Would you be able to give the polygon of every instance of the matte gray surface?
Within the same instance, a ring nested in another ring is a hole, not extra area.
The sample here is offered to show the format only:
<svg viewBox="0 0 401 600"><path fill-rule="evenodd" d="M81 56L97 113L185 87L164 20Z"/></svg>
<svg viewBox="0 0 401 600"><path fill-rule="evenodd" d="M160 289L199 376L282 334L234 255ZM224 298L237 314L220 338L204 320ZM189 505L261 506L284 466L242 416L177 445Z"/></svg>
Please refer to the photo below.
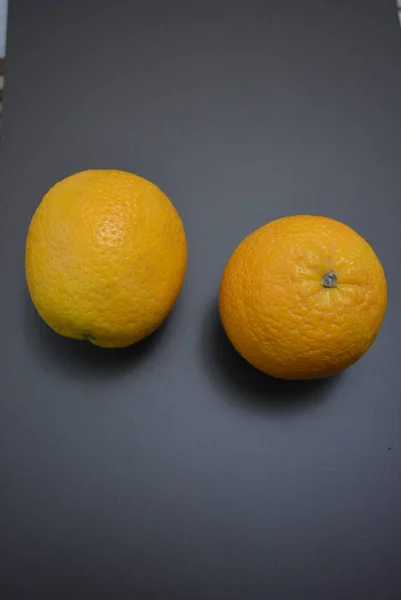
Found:
<svg viewBox="0 0 401 600"><path fill-rule="evenodd" d="M0 463L0 595L2 600L102 598L148 600L398 600L401 596L401 378L400 374L401 238L401 38L394 1L245 1L213 3L169 0L104 3L79 0L64 2L11 0L3 145L1 150L0 299L1 362ZM24 284L24 243L29 221L43 194L60 178L85 168L121 168L154 180L173 200L185 223L189 246L188 276L178 304L165 326L145 343L125 351L104 351L84 343L67 341L50 332L33 311ZM388 312L380 336L366 357L340 377L321 383L278 383L249 368L232 350L218 323L216 300L220 277L230 253L244 236L267 221L283 215L311 212L344 220L370 241L385 266L389 287Z"/></svg>

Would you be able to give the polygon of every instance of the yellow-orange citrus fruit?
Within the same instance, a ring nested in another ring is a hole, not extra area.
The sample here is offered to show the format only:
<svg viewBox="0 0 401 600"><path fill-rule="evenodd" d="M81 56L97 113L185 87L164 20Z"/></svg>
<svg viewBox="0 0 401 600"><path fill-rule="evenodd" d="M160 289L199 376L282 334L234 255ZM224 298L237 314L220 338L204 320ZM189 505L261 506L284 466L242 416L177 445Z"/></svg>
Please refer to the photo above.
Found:
<svg viewBox="0 0 401 600"><path fill-rule="evenodd" d="M173 307L184 279L187 258L186 239L181 219L167 196L155 185L133 174L115 170L90 170L75 174L56 184L43 198L31 221L26 242L26 275L29 292L36 309L49 326L63 336L87 340L101 347L124 347L143 339L160 325Z"/></svg>
<svg viewBox="0 0 401 600"><path fill-rule="evenodd" d="M271 376L287 379L306 379L330 376L352 364L362 356L375 340L384 317L387 300L387 287L383 268L371 246L351 228L335 220L318 216L301 215L282 218L267 224L246 237L235 250L226 267L221 283L219 304L222 323L229 338L236 349L249 363Z"/></svg>

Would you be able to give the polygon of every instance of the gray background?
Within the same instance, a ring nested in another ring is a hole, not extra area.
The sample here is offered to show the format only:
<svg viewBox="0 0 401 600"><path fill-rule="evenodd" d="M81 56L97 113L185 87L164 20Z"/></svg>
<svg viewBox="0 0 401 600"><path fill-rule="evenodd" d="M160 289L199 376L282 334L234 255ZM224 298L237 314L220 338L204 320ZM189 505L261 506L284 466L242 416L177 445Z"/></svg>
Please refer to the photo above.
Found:
<svg viewBox="0 0 401 600"><path fill-rule="evenodd" d="M117 1L112 5L89 1L13 0L10 7L3 144L1 151L0 298L1 363L0 460L0 597L5 600L40 598L102 598L148 600L399 600L401 596L401 477L400 275L401 37L394 1L221 1L217 3L170 0ZM107 351L56 336L39 320L30 303L24 283L24 243L29 221L44 192L58 180L80 169L123 168L154 180L171 197L183 218L189 242L189 268L180 300L164 328L143 343L126 351ZM279 383L254 371L234 353L220 328L215 300L223 268L232 250L248 232L279 216L310 211L345 221L370 241L385 266L389 285L389 306L381 334L365 358L341 376L321 383Z"/></svg>

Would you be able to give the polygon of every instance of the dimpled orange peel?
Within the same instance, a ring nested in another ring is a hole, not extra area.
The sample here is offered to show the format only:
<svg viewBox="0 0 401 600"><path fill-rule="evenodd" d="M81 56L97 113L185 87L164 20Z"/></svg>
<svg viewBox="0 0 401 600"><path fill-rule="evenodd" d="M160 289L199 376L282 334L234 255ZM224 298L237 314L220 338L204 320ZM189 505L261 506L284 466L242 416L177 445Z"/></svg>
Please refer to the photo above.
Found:
<svg viewBox="0 0 401 600"><path fill-rule="evenodd" d="M238 352L256 368L274 377L288 379L310 379L330 376L346 368L359 359L369 348L377 336L385 314L387 299L387 287L383 268L371 246L359 235L347 225L326 217L299 215L282 218L267 224L249 235L240 243L229 260L222 278L219 301L221 319L227 335Z"/></svg>
<svg viewBox="0 0 401 600"><path fill-rule="evenodd" d="M44 196L31 221L26 242L26 279L31 298L38 312L50 327L63 336L89 341L101 347L124 347L139 341L155 330L164 320L174 305L184 279L187 257L186 240L183 225L177 211L167 197L158 187L146 180L130 173L114 170L90 170L77 173L59 182Z"/></svg>

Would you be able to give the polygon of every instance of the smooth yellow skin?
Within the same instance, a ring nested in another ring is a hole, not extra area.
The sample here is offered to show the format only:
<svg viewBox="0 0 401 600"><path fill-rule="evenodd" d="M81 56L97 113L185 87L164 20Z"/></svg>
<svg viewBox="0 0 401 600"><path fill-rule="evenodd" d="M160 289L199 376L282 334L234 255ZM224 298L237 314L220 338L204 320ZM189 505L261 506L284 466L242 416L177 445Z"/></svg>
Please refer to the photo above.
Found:
<svg viewBox="0 0 401 600"><path fill-rule="evenodd" d="M174 305L184 279L187 259L186 239L181 219L167 196L155 185L133 174L112 170L93 170L77 173L59 182L45 195L31 221L26 242L26 277L29 291L34 305L47 324L58 333L69 338L86 339L99 346L112 348L128 346L146 337L162 323Z"/></svg>
<svg viewBox="0 0 401 600"><path fill-rule="evenodd" d="M289 379L302 379L326 377L346 368L360 358L375 340L383 320L387 302L387 285L383 269L372 247L351 228L334 220L323 217L301 215L283 218L267 224L245 238L233 253L225 269L220 288L220 315L227 334L236 349L253 366L274 377ZM334 287L325 287L322 282L323 277L333 270L338 278Z"/></svg>

